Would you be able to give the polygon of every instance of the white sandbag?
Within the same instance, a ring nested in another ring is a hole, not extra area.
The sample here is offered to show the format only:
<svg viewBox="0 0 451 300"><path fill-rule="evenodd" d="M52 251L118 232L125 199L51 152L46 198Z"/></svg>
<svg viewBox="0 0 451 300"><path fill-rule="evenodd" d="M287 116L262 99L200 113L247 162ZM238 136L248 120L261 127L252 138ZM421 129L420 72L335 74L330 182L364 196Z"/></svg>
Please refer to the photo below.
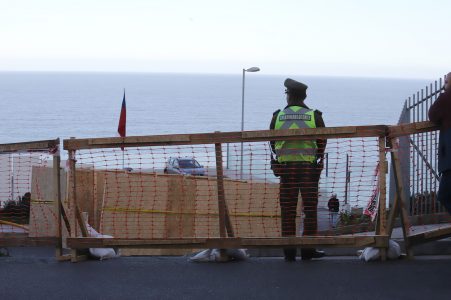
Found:
<svg viewBox="0 0 451 300"><path fill-rule="evenodd" d="M396 242L392 240L389 240L389 247L387 253L387 257L390 259L398 259L401 255L401 250L400 245Z"/></svg>
<svg viewBox="0 0 451 300"><path fill-rule="evenodd" d="M190 256L190 261L197 262L205 262L214 261L214 256L212 259L211 254L211 253L213 249L207 249L198 253L191 257Z"/></svg>
<svg viewBox="0 0 451 300"><path fill-rule="evenodd" d="M371 247L367 247L362 251L360 252L359 257L361 259L367 262L369 261L373 261L381 259L380 258L380 250L379 248ZM398 259L401 255L401 249L398 243L392 240L389 240L389 246L387 252L387 258L390 259Z"/></svg>
<svg viewBox="0 0 451 300"><path fill-rule="evenodd" d="M361 253L359 257L362 260L367 261L365 262L377 260L380 258L380 252L378 248L372 247L366 247Z"/></svg>
<svg viewBox="0 0 451 300"><path fill-rule="evenodd" d="M120 255L112 248L89 248L89 252L91 256L98 258L101 260L111 258L119 257ZM89 237L102 238L113 238L113 236L109 235L104 235L99 233L91 226L86 222L86 226L88 234Z"/></svg>
<svg viewBox="0 0 451 300"><path fill-rule="evenodd" d="M93 256L98 258L101 260L111 258L119 257L121 255L117 252L116 252L114 248L89 248L89 253ZM104 235L97 233L97 238L113 238L113 236L109 235Z"/></svg>
<svg viewBox="0 0 451 300"><path fill-rule="evenodd" d="M190 258L190 261L197 262L218 262L239 261L244 260L248 258L249 256L246 249L225 249L221 255L221 249L208 249L200 252Z"/></svg>
<svg viewBox="0 0 451 300"><path fill-rule="evenodd" d="M236 261L246 260L249 256L246 249L228 249L227 248L226 253L230 258L232 260L238 260Z"/></svg>
<svg viewBox="0 0 451 300"><path fill-rule="evenodd" d="M105 259L118 257L114 249L112 248L89 248L89 253L93 256L98 258L101 260Z"/></svg>
<svg viewBox="0 0 451 300"><path fill-rule="evenodd" d="M100 234L91 226L87 223L85 223L86 225L86 227L88 234L89 237L97 237L102 234Z"/></svg>

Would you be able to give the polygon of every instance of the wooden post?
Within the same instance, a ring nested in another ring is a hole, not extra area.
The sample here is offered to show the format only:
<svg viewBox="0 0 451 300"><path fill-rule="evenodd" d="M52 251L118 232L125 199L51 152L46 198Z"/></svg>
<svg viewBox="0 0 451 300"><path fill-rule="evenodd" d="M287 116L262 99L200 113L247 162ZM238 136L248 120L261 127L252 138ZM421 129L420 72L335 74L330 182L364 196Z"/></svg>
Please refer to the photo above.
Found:
<svg viewBox="0 0 451 300"><path fill-rule="evenodd" d="M385 136L379 138L379 198L378 223L376 230L377 235L388 236L387 230L386 203L386 181L387 163L385 155L385 147L386 143L385 140ZM381 248L381 259L384 260L386 259L386 252L387 248Z"/></svg>
<svg viewBox="0 0 451 300"><path fill-rule="evenodd" d="M395 225L395 219L399 212L399 206L398 202L399 200L398 195L399 194L395 193L394 198L393 205L390 211L388 218L387 226L388 234L391 237L393 229ZM393 159L392 162L393 164Z"/></svg>
<svg viewBox="0 0 451 300"><path fill-rule="evenodd" d="M56 248L56 257L57 259L63 255L62 246L62 222L61 217L62 213L61 208L62 204L61 202L60 167L60 155L59 148L57 153L53 155L53 183L54 189L55 209L57 218L56 225L56 231L55 233L58 240Z"/></svg>
<svg viewBox="0 0 451 300"><path fill-rule="evenodd" d="M409 227L407 222L408 218L408 214L405 207L405 203L406 203L404 187L402 178L402 172L399 158L399 154L396 149L392 149L391 153L393 172L394 170L394 175L396 190L395 201L393 207L393 212L390 219L391 225L390 223L391 228L389 228L391 234L393 227L394 219L399 211L400 215L401 223L407 256L412 259L413 253L410 245L409 236ZM396 145L396 141L394 137L391 141L391 146Z"/></svg>
<svg viewBox="0 0 451 300"><path fill-rule="evenodd" d="M230 219L225 198L225 194L223 176L223 167L222 148L220 143L215 143L216 163L217 184L218 198L219 225L220 237L226 237L226 230L227 232L227 236L232 237L234 236L233 228L232 228Z"/></svg>
<svg viewBox="0 0 451 300"><path fill-rule="evenodd" d="M69 199L72 210L71 219L70 217L71 223L71 227L72 229L70 235L73 239L77 237L77 221L81 231L82 232L82 236L87 237L88 235L86 225L83 220L77 201L76 196L76 169L75 150L70 150L69 153L70 180L71 185L70 187L71 191ZM83 257L79 257L77 249L71 249L71 261L76 262L80 260L85 258Z"/></svg>

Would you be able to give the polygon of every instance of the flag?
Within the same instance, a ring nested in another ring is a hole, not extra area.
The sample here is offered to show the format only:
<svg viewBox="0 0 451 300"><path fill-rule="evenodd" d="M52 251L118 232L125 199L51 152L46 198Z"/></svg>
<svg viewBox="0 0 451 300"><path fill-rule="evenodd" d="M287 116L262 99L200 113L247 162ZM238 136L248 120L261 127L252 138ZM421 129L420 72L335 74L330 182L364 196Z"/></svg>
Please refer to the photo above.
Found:
<svg viewBox="0 0 451 300"><path fill-rule="evenodd" d="M125 89L124 92L121 110L118 127L118 132L121 137L125 137L126 135L126 108L125 93Z"/></svg>

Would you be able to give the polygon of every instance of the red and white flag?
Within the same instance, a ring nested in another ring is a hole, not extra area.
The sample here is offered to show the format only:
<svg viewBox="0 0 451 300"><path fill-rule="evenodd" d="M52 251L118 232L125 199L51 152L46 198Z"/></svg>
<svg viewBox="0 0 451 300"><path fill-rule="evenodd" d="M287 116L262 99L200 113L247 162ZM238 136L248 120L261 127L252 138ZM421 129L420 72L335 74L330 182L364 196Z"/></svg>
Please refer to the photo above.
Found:
<svg viewBox="0 0 451 300"><path fill-rule="evenodd" d="M118 127L118 132L121 137L125 137L126 135L126 106L125 93L125 89L124 92L121 110Z"/></svg>

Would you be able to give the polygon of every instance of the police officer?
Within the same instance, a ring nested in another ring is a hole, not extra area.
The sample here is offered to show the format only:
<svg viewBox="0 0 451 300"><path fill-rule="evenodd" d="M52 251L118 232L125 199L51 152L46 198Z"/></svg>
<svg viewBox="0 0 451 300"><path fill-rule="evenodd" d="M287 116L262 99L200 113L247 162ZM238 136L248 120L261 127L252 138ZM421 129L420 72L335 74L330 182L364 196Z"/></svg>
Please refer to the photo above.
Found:
<svg viewBox="0 0 451 300"><path fill-rule="evenodd" d="M277 160L281 165L280 186L279 195L280 199L282 236L296 236L296 215L299 191L302 197L304 217L304 224L303 235L316 235L317 228L318 185L323 164L324 152L327 140L323 139L314 140L271 141L272 151L277 154ZM282 110L274 112L270 125L270 129L279 130L288 129L325 127L321 112L307 107L304 102L308 86L289 78L284 81L287 97L287 106ZM324 252L311 248L301 248L301 256L303 260L324 257ZM284 248L285 261L296 261L296 247Z"/></svg>

